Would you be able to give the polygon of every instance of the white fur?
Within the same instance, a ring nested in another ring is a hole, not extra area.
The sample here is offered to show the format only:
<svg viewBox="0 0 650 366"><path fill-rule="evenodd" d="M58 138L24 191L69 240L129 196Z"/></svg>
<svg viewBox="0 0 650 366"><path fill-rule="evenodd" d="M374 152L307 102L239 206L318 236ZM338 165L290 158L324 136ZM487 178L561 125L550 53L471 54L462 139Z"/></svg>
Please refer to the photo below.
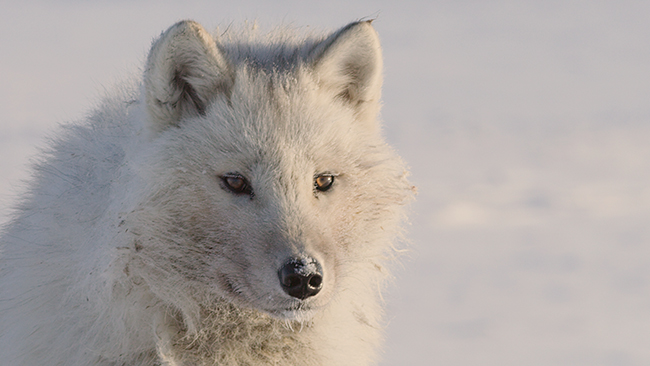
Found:
<svg viewBox="0 0 650 366"><path fill-rule="evenodd" d="M328 36L297 36L286 30L260 36L251 31L228 32L212 37L197 23L185 21L172 26L152 46L141 86L126 86L109 97L83 123L66 126L36 166L31 186L1 238L0 277L0 363L13 366L166 365L366 365L375 362L382 328L380 292L386 273L384 266L402 220L402 205L412 196L402 162L383 141L377 120L381 83L381 54L377 35L369 22L355 22ZM316 259L323 265L323 291L303 301L284 294L276 273L287 257L301 255ZM236 171L250 181L254 195L236 195L225 188L219 176ZM314 189L314 176L323 173L336 174L333 188L323 193Z"/></svg>

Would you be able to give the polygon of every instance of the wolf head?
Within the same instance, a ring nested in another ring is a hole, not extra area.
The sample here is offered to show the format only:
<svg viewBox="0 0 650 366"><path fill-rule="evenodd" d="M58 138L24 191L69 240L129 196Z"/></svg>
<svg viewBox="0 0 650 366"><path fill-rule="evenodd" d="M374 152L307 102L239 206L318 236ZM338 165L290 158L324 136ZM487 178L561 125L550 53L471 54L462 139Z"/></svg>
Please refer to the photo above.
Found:
<svg viewBox="0 0 650 366"><path fill-rule="evenodd" d="M411 193L401 161L383 141L377 120L382 79L382 57L377 35L369 22L355 22L328 36L297 39L280 32L263 40L222 37L215 39L196 22L184 21L172 26L154 43L146 64L143 91L152 146L142 159L143 194L130 222L133 246L139 270L132 275L141 277L158 297L178 307L189 320L206 303L219 299L287 319L306 317L333 302L348 297L376 296L382 263L402 217L400 207Z"/></svg>

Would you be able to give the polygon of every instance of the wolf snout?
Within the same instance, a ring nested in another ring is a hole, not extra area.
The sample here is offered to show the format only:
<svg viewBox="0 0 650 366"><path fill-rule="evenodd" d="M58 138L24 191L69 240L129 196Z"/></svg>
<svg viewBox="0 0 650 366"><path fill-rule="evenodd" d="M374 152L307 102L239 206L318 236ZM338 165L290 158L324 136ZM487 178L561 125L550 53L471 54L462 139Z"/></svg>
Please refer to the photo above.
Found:
<svg viewBox="0 0 650 366"><path fill-rule="evenodd" d="M283 289L290 296L303 300L309 297L314 296L319 293L323 285L323 271L321 265L314 259L309 258L305 259L291 258L282 266L278 272L280 282Z"/></svg>

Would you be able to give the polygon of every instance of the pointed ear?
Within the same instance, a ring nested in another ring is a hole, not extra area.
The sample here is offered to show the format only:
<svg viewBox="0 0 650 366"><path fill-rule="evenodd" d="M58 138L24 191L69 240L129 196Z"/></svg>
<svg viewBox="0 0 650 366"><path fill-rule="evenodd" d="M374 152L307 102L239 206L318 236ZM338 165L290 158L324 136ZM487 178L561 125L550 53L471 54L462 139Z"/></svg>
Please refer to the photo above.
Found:
<svg viewBox="0 0 650 366"><path fill-rule="evenodd" d="M382 73L382 63L381 49L377 33L371 25L371 21L363 21L350 24L336 32L320 43L309 53L313 67L322 86L328 89L338 97L352 105L357 111L358 118L375 120L379 109L379 100L381 95Z"/></svg>
<svg viewBox="0 0 650 366"><path fill-rule="evenodd" d="M167 29L153 45L148 57L144 77L144 83L146 102L152 126L155 131L161 131L171 126L177 125L182 118L188 115L199 115L204 114L207 107L214 97L220 93L228 95L233 83L233 74L225 58L216 45L215 41L201 25L192 21L182 21Z"/></svg>

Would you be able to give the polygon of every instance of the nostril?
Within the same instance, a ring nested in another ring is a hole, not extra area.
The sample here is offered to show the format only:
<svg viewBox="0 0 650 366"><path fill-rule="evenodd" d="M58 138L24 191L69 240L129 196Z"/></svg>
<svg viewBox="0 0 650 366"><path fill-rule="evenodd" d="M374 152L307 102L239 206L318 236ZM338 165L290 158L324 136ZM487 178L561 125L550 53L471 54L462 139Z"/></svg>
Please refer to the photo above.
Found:
<svg viewBox="0 0 650 366"><path fill-rule="evenodd" d="M308 282L309 286L313 288L320 288L320 287L322 283L322 276L318 275L319 274L315 274L313 275L312 275Z"/></svg>
<svg viewBox="0 0 650 366"><path fill-rule="evenodd" d="M289 295L296 298L303 299L316 295L321 290L323 281L323 274L322 269L319 263L312 259L302 259L292 258L277 272L283 289Z"/></svg>

